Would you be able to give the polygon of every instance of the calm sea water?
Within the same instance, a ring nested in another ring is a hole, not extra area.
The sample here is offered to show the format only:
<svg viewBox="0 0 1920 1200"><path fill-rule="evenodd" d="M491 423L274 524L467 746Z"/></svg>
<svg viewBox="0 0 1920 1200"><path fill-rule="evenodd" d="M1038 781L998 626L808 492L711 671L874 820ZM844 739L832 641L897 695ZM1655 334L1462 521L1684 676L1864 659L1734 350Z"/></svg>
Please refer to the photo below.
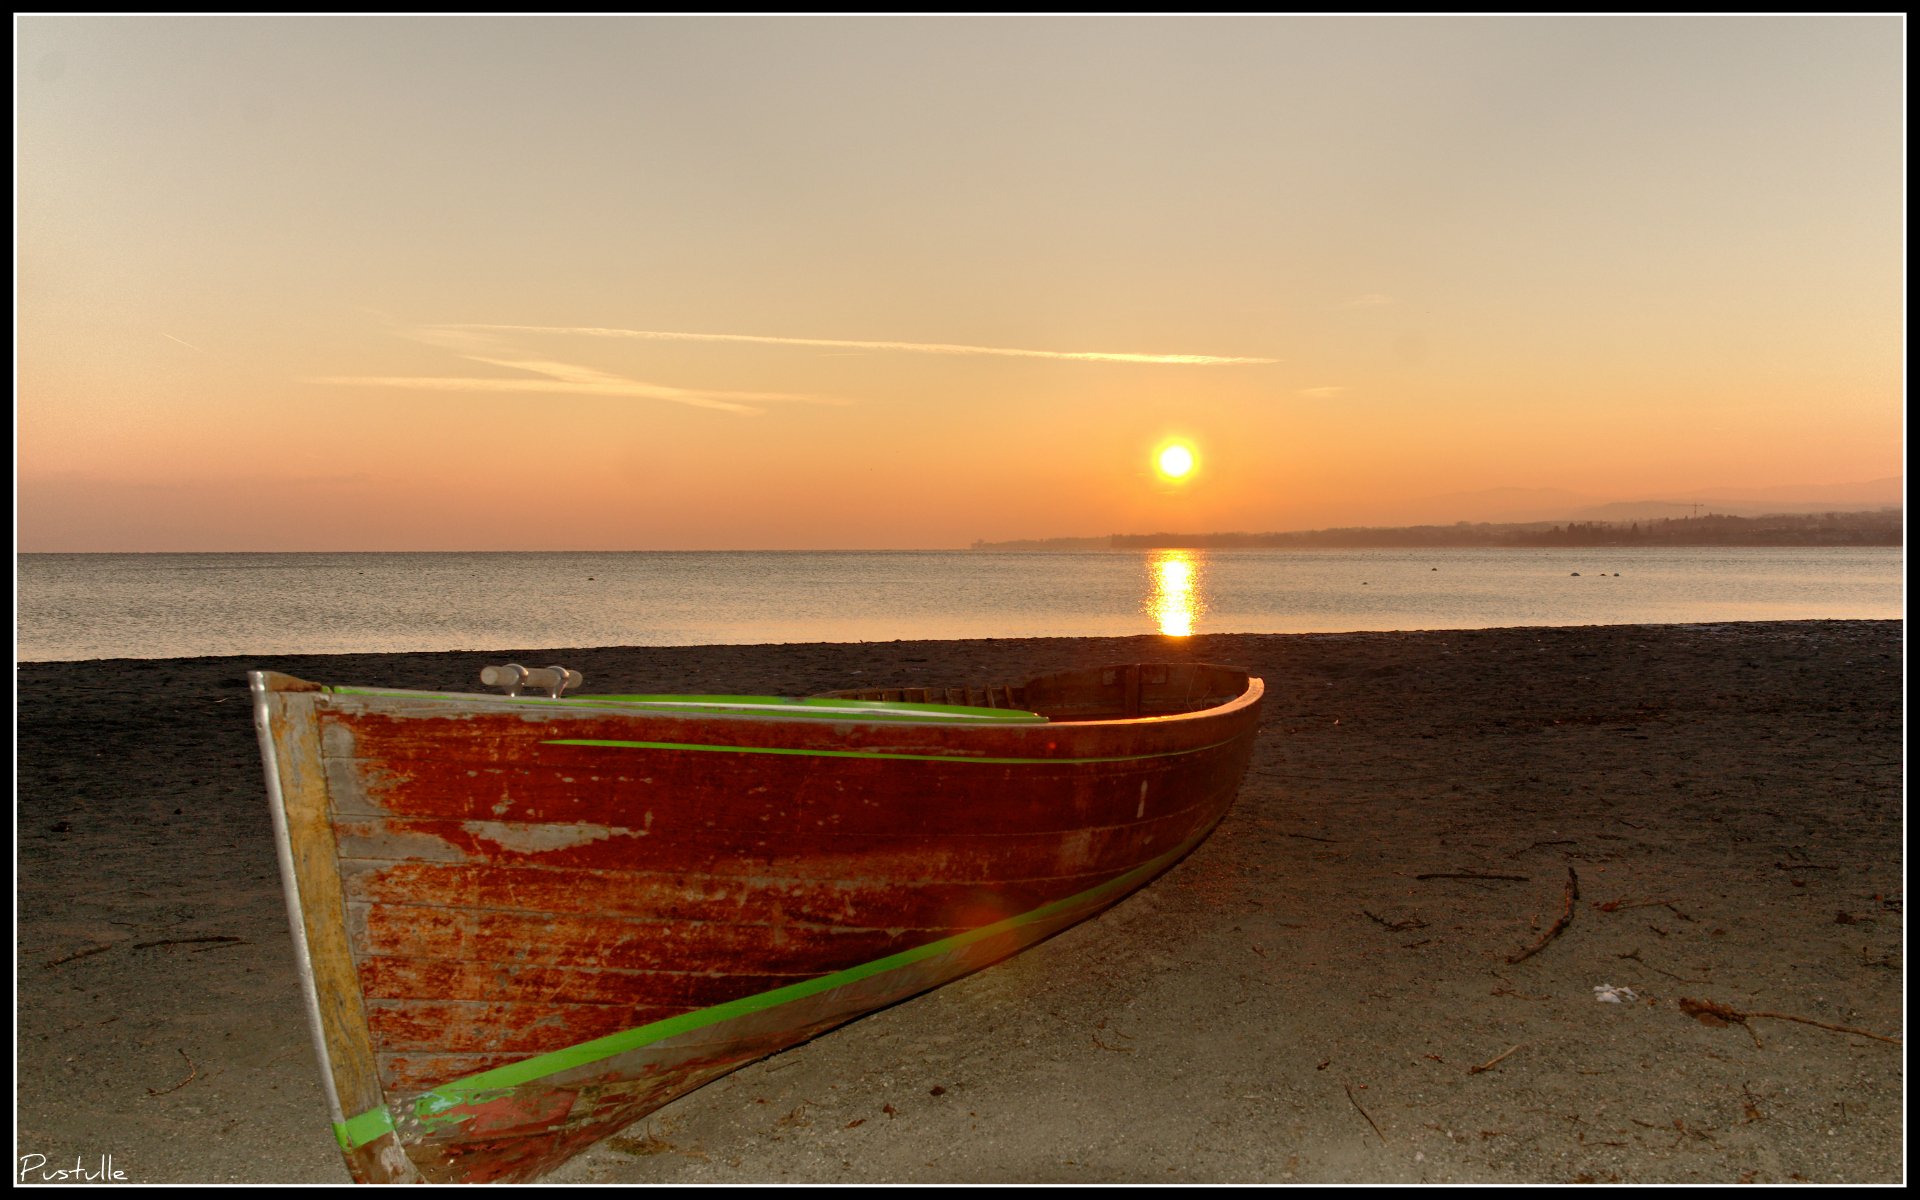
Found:
<svg viewBox="0 0 1920 1200"><path fill-rule="evenodd" d="M18 555L17 657L24 661L130 657L833 641L1020 636L1358 631L1903 616L1902 549L1285 550L1040 553L934 552L746 552Z"/></svg>

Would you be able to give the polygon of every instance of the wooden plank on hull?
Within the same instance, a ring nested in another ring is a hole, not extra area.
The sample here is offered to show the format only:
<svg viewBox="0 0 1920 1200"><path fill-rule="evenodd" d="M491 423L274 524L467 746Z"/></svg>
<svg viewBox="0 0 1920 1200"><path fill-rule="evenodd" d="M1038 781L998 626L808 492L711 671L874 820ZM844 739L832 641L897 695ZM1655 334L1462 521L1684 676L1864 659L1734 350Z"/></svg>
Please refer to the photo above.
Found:
<svg viewBox="0 0 1920 1200"><path fill-rule="evenodd" d="M939 845L902 835L872 836L849 832L771 835L747 831L611 829L606 838L548 848L528 848L520 827L491 822L417 818L343 822L336 827L344 860L382 864L400 861L493 865L512 869L674 872L768 881L771 887L795 881L890 880L994 886L1003 883L1095 873L1108 867L1127 867L1156 855L1221 809L1202 795L1201 802L1116 825L1075 831L1070 837L1055 833L988 833L944 839ZM1142 803L1136 786L1133 811Z"/></svg>
<svg viewBox="0 0 1920 1200"><path fill-rule="evenodd" d="M348 861L342 863L344 885L352 901L408 903L497 911L671 920L725 919L738 924L808 923L852 927L874 924L929 927L980 923L945 918L990 907L1022 912L1060 894L1090 887L1111 871L1052 874L1033 879L978 882L809 879L802 877L598 869L560 871L538 867L406 861L383 863Z"/></svg>

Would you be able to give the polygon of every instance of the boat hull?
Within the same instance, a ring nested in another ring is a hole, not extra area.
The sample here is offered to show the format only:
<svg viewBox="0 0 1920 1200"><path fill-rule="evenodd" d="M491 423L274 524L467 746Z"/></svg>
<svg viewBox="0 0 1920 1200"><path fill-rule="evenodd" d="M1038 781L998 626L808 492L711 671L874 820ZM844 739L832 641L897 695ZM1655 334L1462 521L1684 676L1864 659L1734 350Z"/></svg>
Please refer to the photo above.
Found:
<svg viewBox="0 0 1920 1200"><path fill-rule="evenodd" d="M525 1181L707 1080L853 1018L968 973L1082 920L1138 888L1198 844L1227 810L1251 754L1261 691L1256 679L1230 701L1193 712L1108 720L974 726L925 714L903 720L643 712L609 703L320 690L285 677L255 675L256 708L314 1023L340 1142L354 1177L369 1181Z"/></svg>

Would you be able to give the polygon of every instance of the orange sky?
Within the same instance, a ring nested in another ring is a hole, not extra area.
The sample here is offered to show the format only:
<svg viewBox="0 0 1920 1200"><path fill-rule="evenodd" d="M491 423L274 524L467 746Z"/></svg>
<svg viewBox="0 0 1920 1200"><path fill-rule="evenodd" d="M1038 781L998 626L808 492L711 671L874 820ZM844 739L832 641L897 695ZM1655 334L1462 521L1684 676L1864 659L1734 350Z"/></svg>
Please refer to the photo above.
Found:
<svg viewBox="0 0 1920 1200"><path fill-rule="evenodd" d="M17 22L17 544L21 550L554 549L951 547L983 539L1457 519L1423 498L1495 487L1561 487L1606 499L1683 499L1694 489L1850 482L1901 474L1904 341L1904 19L1868 18L20 18ZM1170 436L1195 446L1201 469L1179 488L1156 479L1149 457Z"/></svg>

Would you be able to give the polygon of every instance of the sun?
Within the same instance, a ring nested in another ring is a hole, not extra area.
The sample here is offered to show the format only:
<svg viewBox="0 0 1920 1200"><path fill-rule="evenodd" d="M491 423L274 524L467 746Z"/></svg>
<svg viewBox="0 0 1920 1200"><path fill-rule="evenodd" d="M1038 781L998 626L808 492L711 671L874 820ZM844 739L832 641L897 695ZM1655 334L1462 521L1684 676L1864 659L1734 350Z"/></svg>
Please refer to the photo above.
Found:
<svg viewBox="0 0 1920 1200"><path fill-rule="evenodd" d="M1197 458L1192 447L1184 442L1175 441L1164 444L1157 449L1154 456L1155 467L1162 478L1172 481L1182 481L1192 474L1197 464Z"/></svg>

